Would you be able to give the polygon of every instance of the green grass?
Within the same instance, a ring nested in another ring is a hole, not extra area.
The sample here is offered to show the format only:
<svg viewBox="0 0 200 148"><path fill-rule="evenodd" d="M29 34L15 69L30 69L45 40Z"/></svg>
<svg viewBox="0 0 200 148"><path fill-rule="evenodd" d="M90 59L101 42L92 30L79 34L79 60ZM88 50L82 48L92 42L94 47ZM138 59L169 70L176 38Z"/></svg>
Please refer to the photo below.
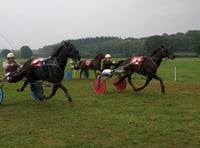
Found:
<svg viewBox="0 0 200 148"><path fill-rule="evenodd" d="M6 83L3 88L4 92L4 100L0 107L0 147L59 147L152 147L200 147L200 101L200 77L199 79L200 71L199 67L200 63L200 59L177 59L173 61L163 62L158 70L158 74L163 80L166 87L166 94L161 94L159 83L154 80L143 90L139 92L134 92L128 84L127 89L123 92L116 92L112 84L114 78L108 79L106 82L107 89L104 95L96 95L93 90L94 75L92 71L90 73L90 79L78 80L78 72L76 72L76 77L70 81L64 80L63 82L71 95L75 106L71 108L66 100L62 91L58 90L56 96L44 103L37 102L32 100L29 94L29 85L25 91L20 93L15 91L23 83L12 84ZM138 86L145 82L139 75L133 77L133 82ZM175 65L177 69L177 81L174 83L174 69ZM50 88L43 87L46 95L50 93Z"/></svg>

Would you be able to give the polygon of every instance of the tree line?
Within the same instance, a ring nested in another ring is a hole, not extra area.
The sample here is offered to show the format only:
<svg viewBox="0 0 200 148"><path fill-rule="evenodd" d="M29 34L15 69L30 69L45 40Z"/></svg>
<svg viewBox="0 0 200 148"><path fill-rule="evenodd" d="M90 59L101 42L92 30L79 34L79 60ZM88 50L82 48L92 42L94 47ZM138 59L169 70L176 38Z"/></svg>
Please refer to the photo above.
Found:
<svg viewBox="0 0 200 148"><path fill-rule="evenodd" d="M118 57L128 57L136 55L146 55L150 54L153 50L160 47L161 46L163 46L171 50L180 56L199 56L200 54L200 31L196 30L191 30L193 31L188 31L185 33L178 33L170 35L167 34L150 36L151 37L139 38L127 38L123 39L119 37L103 37L87 38L72 40L70 40L77 48L80 52L83 58L84 57L93 57L99 53L109 53L113 55L111 56ZM43 47L43 48L39 49L39 53L40 55L44 55L55 48L61 44L59 43L60 44L56 44Z"/></svg>
<svg viewBox="0 0 200 148"><path fill-rule="evenodd" d="M2 58L6 58L8 53L12 52L19 58L25 58L26 59L31 57L32 55L33 57L33 52L30 48L29 46L23 46L19 49L21 50L15 50L5 49L1 50L1 56Z"/></svg>
<svg viewBox="0 0 200 148"><path fill-rule="evenodd" d="M180 56L199 56L200 54L200 30L190 30L185 33L181 33L179 32L175 34L169 35L168 34L149 36L151 37L137 38L127 38L123 39L119 37L105 37L85 38L73 40L68 40L74 44L81 54L81 56L86 58L89 57L93 57L99 53L109 53L114 57L128 57L136 55L147 55L151 53L151 51L161 46L163 46L171 50ZM30 54L29 56L41 56L45 57L61 44L62 44L62 42L54 44L45 46L39 49L34 51L33 55ZM21 49L20 53L26 52ZM3 56L2 52L4 51L2 49L1 56ZM24 56L26 55L27 56L29 54L24 54ZM24 58L22 54L21 57L23 57ZM28 48L30 47L25 47Z"/></svg>

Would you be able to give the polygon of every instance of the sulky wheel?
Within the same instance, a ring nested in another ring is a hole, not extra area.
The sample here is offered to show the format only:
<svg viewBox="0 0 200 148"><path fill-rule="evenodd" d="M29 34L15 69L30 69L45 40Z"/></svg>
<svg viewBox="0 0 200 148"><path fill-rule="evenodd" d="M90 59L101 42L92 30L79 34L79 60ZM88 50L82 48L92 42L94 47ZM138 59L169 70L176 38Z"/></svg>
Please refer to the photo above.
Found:
<svg viewBox="0 0 200 148"><path fill-rule="evenodd" d="M31 87L30 94L33 100L35 100L39 101L41 97L42 99L43 95L43 89L41 84L37 82L35 82L31 84L30 83Z"/></svg>
<svg viewBox="0 0 200 148"><path fill-rule="evenodd" d="M3 90L1 86L0 89L0 105L3 101Z"/></svg>
<svg viewBox="0 0 200 148"><path fill-rule="evenodd" d="M125 90L127 85L126 80L123 80L120 84L116 85L115 84L115 89L118 91L124 91ZM114 83L116 83L122 78L119 76L114 79Z"/></svg>
<svg viewBox="0 0 200 148"><path fill-rule="evenodd" d="M93 84L94 91L98 94L101 94L105 93L106 87L105 81L101 79L96 79Z"/></svg>

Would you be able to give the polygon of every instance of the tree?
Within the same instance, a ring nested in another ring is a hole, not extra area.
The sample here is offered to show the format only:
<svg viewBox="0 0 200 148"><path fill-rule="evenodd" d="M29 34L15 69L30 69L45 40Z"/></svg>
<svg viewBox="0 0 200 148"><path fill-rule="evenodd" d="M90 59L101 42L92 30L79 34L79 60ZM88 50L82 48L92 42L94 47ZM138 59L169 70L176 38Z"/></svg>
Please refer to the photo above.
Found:
<svg viewBox="0 0 200 148"><path fill-rule="evenodd" d="M3 49L1 52L1 56L2 58L6 58L7 54L11 52L9 49Z"/></svg>
<svg viewBox="0 0 200 148"><path fill-rule="evenodd" d="M189 31L188 30L187 35L189 35L191 39L192 49L195 53L196 52L197 55L200 55L200 31Z"/></svg>
<svg viewBox="0 0 200 148"><path fill-rule="evenodd" d="M200 37L197 41L197 39L193 41L193 50L197 53L195 54L200 55Z"/></svg>
<svg viewBox="0 0 200 148"><path fill-rule="evenodd" d="M145 42L144 49L146 52L147 53L151 53L151 51L162 46L168 47L168 41L167 36L161 36L155 35L157 36L152 36L147 38Z"/></svg>
<svg viewBox="0 0 200 148"><path fill-rule="evenodd" d="M29 58L34 55L33 54L33 53L29 46L22 46L20 50L21 57L24 58Z"/></svg>

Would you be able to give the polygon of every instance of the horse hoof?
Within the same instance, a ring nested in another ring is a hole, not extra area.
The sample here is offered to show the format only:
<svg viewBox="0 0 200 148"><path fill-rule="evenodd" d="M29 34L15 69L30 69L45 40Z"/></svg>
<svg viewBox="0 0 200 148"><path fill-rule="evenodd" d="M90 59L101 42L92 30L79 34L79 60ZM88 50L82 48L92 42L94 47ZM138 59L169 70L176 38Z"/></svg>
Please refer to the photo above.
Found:
<svg viewBox="0 0 200 148"><path fill-rule="evenodd" d="M165 89L163 87L161 90L164 95L165 93Z"/></svg>
<svg viewBox="0 0 200 148"><path fill-rule="evenodd" d="M42 100L47 99L49 98L45 96L42 96L41 98Z"/></svg>
<svg viewBox="0 0 200 148"><path fill-rule="evenodd" d="M43 104L41 105L45 104L45 101L44 100L40 100L39 98L39 102L38 100L39 104Z"/></svg>
<svg viewBox="0 0 200 148"><path fill-rule="evenodd" d="M17 92L22 92L21 89L16 89Z"/></svg>
<svg viewBox="0 0 200 148"><path fill-rule="evenodd" d="M69 106L71 107L75 107L74 106L73 102L69 102Z"/></svg>

